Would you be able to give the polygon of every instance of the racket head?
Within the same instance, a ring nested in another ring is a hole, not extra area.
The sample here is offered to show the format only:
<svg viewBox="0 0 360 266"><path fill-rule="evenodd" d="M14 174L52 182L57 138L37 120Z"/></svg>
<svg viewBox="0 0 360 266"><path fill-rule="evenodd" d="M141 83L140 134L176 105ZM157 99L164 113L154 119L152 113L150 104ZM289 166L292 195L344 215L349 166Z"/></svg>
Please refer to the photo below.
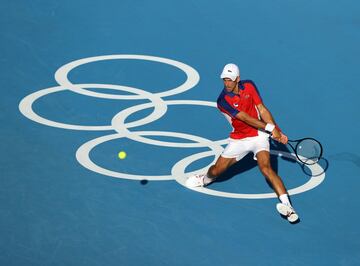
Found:
<svg viewBox="0 0 360 266"><path fill-rule="evenodd" d="M293 149L298 160L302 163L307 165L311 165L315 164L320 160L322 156L323 150L321 143L317 140L313 138L304 138L302 139L289 141L294 142L295 146L294 146L289 143L290 145Z"/></svg>

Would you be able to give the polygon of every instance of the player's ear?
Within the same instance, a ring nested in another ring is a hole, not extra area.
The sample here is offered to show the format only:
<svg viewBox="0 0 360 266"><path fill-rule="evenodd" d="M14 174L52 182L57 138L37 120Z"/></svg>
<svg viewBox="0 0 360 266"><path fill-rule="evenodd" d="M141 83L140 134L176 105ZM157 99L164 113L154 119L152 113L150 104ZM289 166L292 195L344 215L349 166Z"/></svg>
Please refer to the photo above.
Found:
<svg viewBox="0 0 360 266"><path fill-rule="evenodd" d="M240 82L240 77L238 76L235 81L238 83Z"/></svg>

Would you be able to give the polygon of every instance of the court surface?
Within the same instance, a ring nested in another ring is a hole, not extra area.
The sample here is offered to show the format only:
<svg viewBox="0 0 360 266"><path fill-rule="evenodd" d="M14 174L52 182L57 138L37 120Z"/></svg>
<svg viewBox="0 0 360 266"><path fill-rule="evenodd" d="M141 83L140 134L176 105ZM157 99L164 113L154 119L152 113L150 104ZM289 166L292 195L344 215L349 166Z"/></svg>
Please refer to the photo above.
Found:
<svg viewBox="0 0 360 266"><path fill-rule="evenodd" d="M49 1L1 1L1 26L0 117L1 121L0 190L0 265L318 265L360 265L359 194L360 183L359 92L360 3L354 0L336 1L205 1ZM312 168L301 167L282 145L272 144L272 163L292 194L291 199L302 220L296 224L290 224L278 214L275 208L277 200L250 155L229 171L224 179L202 190L196 191L185 188L182 183L186 174L206 169L221 151L230 131L230 126L214 105L223 86L219 75L223 66L231 61L240 65L241 77L255 82L265 103L284 132L291 138L313 137L323 142L324 158ZM117 158L120 151L128 153L126 159Z"/></svg>

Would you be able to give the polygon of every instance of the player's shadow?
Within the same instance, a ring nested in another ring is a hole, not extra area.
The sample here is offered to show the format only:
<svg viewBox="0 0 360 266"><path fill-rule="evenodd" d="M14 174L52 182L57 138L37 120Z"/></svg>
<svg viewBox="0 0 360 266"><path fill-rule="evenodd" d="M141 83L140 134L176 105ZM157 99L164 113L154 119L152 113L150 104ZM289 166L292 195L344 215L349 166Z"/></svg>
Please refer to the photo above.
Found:
<svg viewBox="0 0 360 266"><path fill-rule="evenodd" d="M274 171L278 174L279 159L287 161L291 163L296 163L306 175L314 177L314 176L318 176L324 173L328 170L329 165L328 160L323 157L316 163L321 166L321 171L317 172L312 171L309 167L297 161L296 155L288 155L294 153L288 146L275 141L270 141L270 150L277 151L278 154L271 155L270 158L271 165ZM245 172L257 166L257 162L253 158L254 154L250 153L238 162L231 166L230 168L217 178L216 182L222 182L228 180L237 175ZM287 153L286 157L281 155L282 152ZM267 184L271 187L269 183Z"/></svg>
<svg viewBox="0 0 360 266"><path fill-rule="evenodd" d="M257 161L253 159L254 155L250 152L249 154L226 170L226 171L217 178L216 182L223 182L230 179L235 176L243 173L250 170L255 167L257 167ZM271 150L275 150L279 152L284 152L288 153L290 152L286 145L284 145L280 143L271 142L270 147ZM276 173L278 173L279 157L279 155L271 155L270 158L270 162L273 169ZM294 156L289 158L287 157L282 156L281 159L288 161L292 163L297 163L296 157ZM270 187L271 187L270 183L268 182L267 182Z"/></svg>

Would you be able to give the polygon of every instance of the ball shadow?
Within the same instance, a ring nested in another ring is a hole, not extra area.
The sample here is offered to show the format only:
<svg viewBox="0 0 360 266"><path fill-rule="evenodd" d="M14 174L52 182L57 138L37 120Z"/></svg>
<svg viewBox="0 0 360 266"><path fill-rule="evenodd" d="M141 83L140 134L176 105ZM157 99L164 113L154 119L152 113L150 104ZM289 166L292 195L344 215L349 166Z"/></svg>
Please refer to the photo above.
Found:
<svg viewBox="0 0 360 266"><path fill-rule="evenodd" d="M142 179L144 180L140 180L140 184L143 185L147 185L148 184L148 180L146 179Z"/></svg>

